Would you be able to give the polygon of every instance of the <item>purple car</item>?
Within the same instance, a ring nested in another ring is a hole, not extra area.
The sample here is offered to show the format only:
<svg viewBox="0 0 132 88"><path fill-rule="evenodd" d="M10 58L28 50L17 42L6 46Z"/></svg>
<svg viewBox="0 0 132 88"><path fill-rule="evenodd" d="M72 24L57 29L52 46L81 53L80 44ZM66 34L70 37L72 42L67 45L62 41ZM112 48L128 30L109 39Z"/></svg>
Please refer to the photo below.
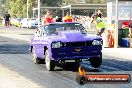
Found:
<svg viewBox="0 0 132 88"><path fill-rule="evenodd" d="M35 64L38 64L44 62L46 63L46 67L49 71L54 70L56 63L64 63L68 61L70 61L81 62L83 58L84 59L88 59L93 67L95 68L100 67L100 66L102 62L102 38L99 36L92 36L88 34L82 24L73 22L54 22L56 23L51 23L40 27L37 31L35 35L31 38L31 42L30 49L33 54L33 60Z"/></svg>

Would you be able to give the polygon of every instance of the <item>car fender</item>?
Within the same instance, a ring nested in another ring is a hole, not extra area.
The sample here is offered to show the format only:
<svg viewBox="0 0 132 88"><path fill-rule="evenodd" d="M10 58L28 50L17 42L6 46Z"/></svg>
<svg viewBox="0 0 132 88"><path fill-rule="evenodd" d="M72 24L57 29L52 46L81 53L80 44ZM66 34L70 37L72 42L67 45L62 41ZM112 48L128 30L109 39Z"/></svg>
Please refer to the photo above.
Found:
<svg viewBox="0 0 132 88"><path fill-rule="evenodd" d="M31 46L32 48L31 52L34 48L35 52L35 53L37 56L38 57L42 59L44 58L44 49L43 45L35 45Z"/></svg>
<svg viewBox="0 0 132 88"><path fill-rule="evenodd" d="M37 56L38 57L43 59L45 54L46 49L50 50L51 51L50 47L51 45L52 44L45 42L40 42L42 41L38 42L33 42L30 47L31 50L31 52L34 47L35 51L35 52Z"/></svg>

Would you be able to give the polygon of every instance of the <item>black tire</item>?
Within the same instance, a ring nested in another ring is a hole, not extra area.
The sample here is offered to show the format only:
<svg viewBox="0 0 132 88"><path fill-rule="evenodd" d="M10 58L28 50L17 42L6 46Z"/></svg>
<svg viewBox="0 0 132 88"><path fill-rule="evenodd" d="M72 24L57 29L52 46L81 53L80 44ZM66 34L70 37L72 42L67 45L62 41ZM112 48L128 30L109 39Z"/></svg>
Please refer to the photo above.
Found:
<svg viewBox="0 0 132 88"><path fill-rule="evenodd" d="M79 70L78 69L80 65L80 61L81 63L82 61L80 58L79 60L75 60L75 70Z"/></svg>
<svg viewBox="0 0 132 88"><path fill-rule="evenodd" d="M97 68L101 66L102 62L102 56L100 57L96 58L98 57L94 58L90 58L89 60L92 66L92 67Z"/></svg>
<svg viewBox="0 0 132 88"><path fill-rule="evenodd" d="M32 50L33 58L33 62L36 64L41 64L45 63L45 60L43 59L38 58L35 52L34 47Z"/></svg>
<svg viewBox="0 0 132 88"><path fill-rule="evenodd" d="M54 70L55 66L55 65L54 61L50 59L48 48L45 52L45 61L47 70L52 71Z"/></svg>

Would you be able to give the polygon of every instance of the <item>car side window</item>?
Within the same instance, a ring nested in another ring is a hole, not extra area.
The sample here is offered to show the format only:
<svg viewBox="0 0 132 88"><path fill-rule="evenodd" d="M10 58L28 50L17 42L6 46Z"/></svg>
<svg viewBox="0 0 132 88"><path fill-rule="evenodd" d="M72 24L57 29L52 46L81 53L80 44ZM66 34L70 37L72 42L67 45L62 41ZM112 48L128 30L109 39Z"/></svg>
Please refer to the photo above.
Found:
<svg viewBox="0 0 132 88"><path fill-rule="evenodd" d="M46 31L45 27L47 26L42 27L43 32L42 30L42 35L46 35Z"/></svg>
<svg viewBox="0 0 132 88"><path fill-rule="evenodd" d="M40 27L36 32L36 34L38 37L42 37L42 28Z"/></svg>

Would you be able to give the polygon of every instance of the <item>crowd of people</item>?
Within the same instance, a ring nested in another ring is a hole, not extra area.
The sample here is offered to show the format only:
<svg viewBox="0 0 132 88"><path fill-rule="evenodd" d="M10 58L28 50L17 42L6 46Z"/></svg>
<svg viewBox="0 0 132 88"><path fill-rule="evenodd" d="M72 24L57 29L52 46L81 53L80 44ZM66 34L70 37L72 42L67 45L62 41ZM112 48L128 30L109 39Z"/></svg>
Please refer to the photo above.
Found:
<svg viewBox="0 0 132 88"><path fill-rule="evenodd" d="M52 12L48 11L44 18L43 19L43 24L55 22L78 22L82 24L86 29L87 30L96 30L97 31L97 35L101 36L101 35L104 31L106 28L106 23L105 23L103 15L99 9L97 12L98 13L93 14L91 17L87 16L78 16L80 15L76 16L78 15L74 16L70 16L69 12L66 13L66 16L62 17L55 16L57 17L53 18Z"/></svg>
<svg viewBox="0 0 132 88"><path fill-rule="evenodd" d="M78 22L82 24L85 28L87 30L94 30L98 31L97 34L97 35L101 36L101 35L104 31L106 28L106 23L105 23L103 15L100 10L96 11L98 12L94 14L90 17L88 16L81 16L77 15L71 16L68 11L64 17L59 17L57 15L54 19L51 11L47 11L47 13L42 20L42 24L45 24L55 22ZM6 12L4 17L5 21L5 25L7 29L9 29L10 21L10 14L7 12Z"/></svg>

